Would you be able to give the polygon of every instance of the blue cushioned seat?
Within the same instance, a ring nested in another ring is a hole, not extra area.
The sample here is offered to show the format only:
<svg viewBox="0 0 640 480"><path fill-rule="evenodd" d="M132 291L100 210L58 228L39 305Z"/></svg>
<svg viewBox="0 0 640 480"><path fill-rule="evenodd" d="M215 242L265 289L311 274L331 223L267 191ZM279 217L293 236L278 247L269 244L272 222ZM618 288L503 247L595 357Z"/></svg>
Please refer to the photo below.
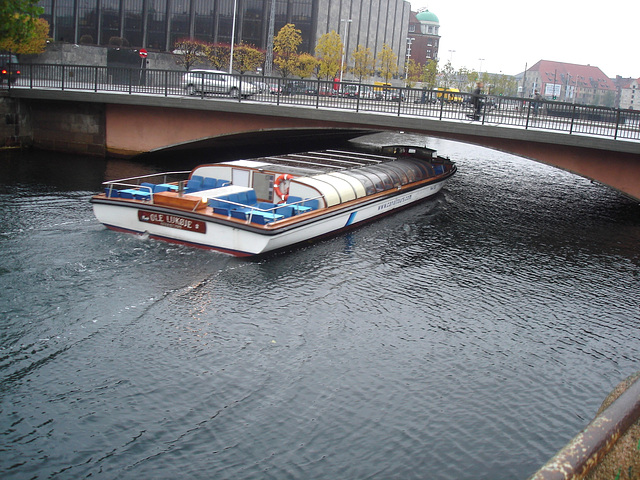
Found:
<svg viewBox="0 0 640 480"><path fill-rule="evenodd" d="M213 207L213 209L214 213L226 216L229 216L229 210L230 209L219 206L215 206L217 207Z"/></svg>
<svg viewBox="0 0 640 480"><path fill-rule="evenodd" d="M230 185L230 181L228 180L222 179L218 179L217 182L217 187L221 187Z"/></svg>
<svg viewBox="0 0 640 480"><path fill-rule="evenodd" d="M140 191L135 191L137 192L133 194L134 198L134 199L141 200L150 200L152 195L150 192L146 191L138 190Z"/></svg>
<svg viewBox="0 0 640 480"><path fill-rule="evenodd" d="M193 175L188 181L185 190L191 192L202 190L203 176Z"/></svg>
<svg viewBox="0 0 640 480"><path fill-rule="evenodd" d="M236 199L231 199L231 201L234 201L242 205L247 205L247 196L245 192L240 192L236 194L232 194L232 196Z"/></svg>
<svg viewBox="0 0 640 480"><path fill-rule="evenodd" d="M295 204L294 206L299 213L303 213L307 211L317 209L318 207L318 200L303 200L302 197L293 196L289 196L287 200L288 204Z"/></svg>
<svg viewBox="0 0 640 480"><path fill-rule="evenodd" d="M246 214L251 217L251 221L254 223L265 224L284 218L284 215L278 214L271 212L265 212L261 211L251 210Z"/></svg>
<svg viewBox="0 0 640 480"><path fill-rule="evenodd" d="M121 195L119 195L119 190L109 187L105 187L104 192L105 190L105 195L110 198L117 198Z"/></svg>
<svg viewBox="0 0 640 480"><path fill-rule="evenodd" d="M240 219L242 220L246 220L246 214L244 211L236 210L230 210L230 214L232 218Z"/></svg>
<svg viewBox="0 0 640 480"><path fill-rule="evenodd" d="M120 197L128 199L133 199L134 197L134 195L137 191L133 189L124 189L119 192Z"/></svg>
<svg viewBox="0 0 640 480"><path fill-rule="evenodd" d="M266 202L257 202L254 206L259 209L264 210L270 210L274 209L277 205L272 203Z"/></svg>
<svg viewBox="0 0 640 480"><path fill-rule="evenodd" d="M257 212L253 211L255 212L251 212L250 219L251 222L257 224L264 225L271 221L271 220L266 218L262 213L263 212Z"/></svg>
<svg viewBox="0 0 640 480"><path fill-rule="evenodd" d="M289 205L283 205L275 209L275 213L278 214L282 215L285 217L290 217L294 215L294 207Z"/></svg>
<svg viewBox="0 0 640 480"><path fill-rule="evenodd" d="M227 200L229 200L231 202L237 203L241 203L238 194L231 194L227 195ZM234 206L236 205L232 205L232 207Z"/></svg>
<svg viewBox="0 0 640 480"><path fill-rule="evenodd" d="M225 205L216 198L212 198L214 199L209 199L208 204L208 206L215 209L217 207L224 207Z"/></svg>
<svg viewBox="0 0 640 480"><path fill-rule="evenodd" d="M151 193L155 191L154 188L155 190L156 185L152 183L143 182L140 184L141 190L141 191Z"/></svg>
<svg viewBox="0 0 640 480"><path fill-rule="evenodd" d="M215 188L217 188L217 179L209 177L205 177L203 180L202 185L202 190L207 190Z"/></svg>
<svg viewBox="0 0 640 480"><path fill-rule="evenodd" d="M255 205L257 202L257 198L256 193L254 189L252 189L245 193L247 193L247 204L250 205Z"/></svg>
<svg viewBox="0 0 640 480"><path fill-rule="evenodd" d="M319 200L315 199L311 200L305 200L303 203L303 205L309 207L313 210L315 210L319 208Z"/></svg>

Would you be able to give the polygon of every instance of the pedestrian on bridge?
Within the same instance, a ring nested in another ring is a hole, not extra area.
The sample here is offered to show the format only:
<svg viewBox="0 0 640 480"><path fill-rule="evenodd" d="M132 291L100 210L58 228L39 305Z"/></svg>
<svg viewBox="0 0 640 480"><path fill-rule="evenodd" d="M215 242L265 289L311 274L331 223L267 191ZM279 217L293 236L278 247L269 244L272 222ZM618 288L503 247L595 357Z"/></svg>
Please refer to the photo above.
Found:
<svg viewBox="0 0 640 480"><path fill-rule="evenodd" d="M537 115L540 105L542 104L543 98L537 89L534 92L533 103L534 111L534 115Z"/></svg>
<svg viewBox="0 0 640 480"><path fill-rule="evenodd" d="M482 94L483 82L477 82L476 87L472 93L472 100L471 100L474 110L473 120L480 120L481 111L483 104L481 96Z"/></svg>

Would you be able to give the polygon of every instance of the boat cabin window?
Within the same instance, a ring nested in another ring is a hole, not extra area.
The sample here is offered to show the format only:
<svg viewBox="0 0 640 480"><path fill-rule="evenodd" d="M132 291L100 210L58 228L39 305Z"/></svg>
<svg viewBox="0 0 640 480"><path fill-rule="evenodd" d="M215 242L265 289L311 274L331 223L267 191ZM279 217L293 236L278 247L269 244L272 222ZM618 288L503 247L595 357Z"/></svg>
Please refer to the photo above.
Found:
<svg viewBox="0 0 640 480"><path fill-rule="evenodd" d="M391 188L397 185L401 185L402 184L400 175L388 164L386 164L383 169L382 166L374 166L370 167L375 171L380 171L380 175L385 183L385 187ZM390 183L389 185L386 178L390 179Z"/></svg>
<svg viewBox="0 0 640 480"><path fill-rule="evenodd" d="M427 167L427 164L420 162L415 162L416 163L414 165L418 168L421 173L420 177L421 179L428 178L432 176L433 176L433 169Z"/></svg>
<svg viewBox="0 0 640 480"><path fill-rule="evenodd" d="M374 184L378 192L383 191L389 189L393 187L393 182L391 178L386 173L379 169L375 169L372 167L366 167L359 169L359 173L360 172L368 176Z"/></svg>
<svg viewBox="0 0 640 480"><path fill-rule="evenodd" d="M376 188L374 182L367 176L361 173L357 170L350 171L346 171L342 173L349 175L354 178L358 180L364 186L366 195L371 195L376 192Z"/></svg>
<svg viewBox="0 0 640 480"><path fill-rule="evenodd" d="M397 176L398 182L396 185L404 185L409 183L409 179L405 170L402 165L388 164L387 167L391 176L395 179Z"/></svg>
<svg viewBox="0 0 640 480"><path fill-rule="evenodd" d="M249 171L244 169L238 169L234 168L232 171L232 184L238 186L249 187Z"/></svg>

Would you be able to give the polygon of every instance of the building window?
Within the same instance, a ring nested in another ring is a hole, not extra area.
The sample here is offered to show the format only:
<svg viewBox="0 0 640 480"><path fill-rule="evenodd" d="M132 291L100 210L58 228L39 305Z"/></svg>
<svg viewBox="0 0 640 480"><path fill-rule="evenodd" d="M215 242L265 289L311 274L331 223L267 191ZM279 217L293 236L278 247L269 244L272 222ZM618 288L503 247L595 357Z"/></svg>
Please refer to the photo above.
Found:
<svg viewBox="0 0 640 480"><path fill-rule="evenodd" d="M415 24L411 24L409 27L409 32L413 32L411 33L415 32Z"/></svg>

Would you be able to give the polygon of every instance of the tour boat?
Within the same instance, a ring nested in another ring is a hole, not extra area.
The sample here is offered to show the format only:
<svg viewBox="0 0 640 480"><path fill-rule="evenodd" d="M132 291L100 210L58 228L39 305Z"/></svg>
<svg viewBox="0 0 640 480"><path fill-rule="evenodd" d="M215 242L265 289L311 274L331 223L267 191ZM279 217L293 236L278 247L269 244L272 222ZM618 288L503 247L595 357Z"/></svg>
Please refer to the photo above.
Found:
<svg viewBox="0 0 640 480"><path fill-rule="evenodd" d="M98 220L111 230L147 235L151 238L243 256L259 255L346 230L413 204L438 193L456 170L455 164L429 148L410 146L354 147L331 149L201 165L188 172L170 172L108 181L104 182L104 192L92 197L93 210Z"/></svg>

